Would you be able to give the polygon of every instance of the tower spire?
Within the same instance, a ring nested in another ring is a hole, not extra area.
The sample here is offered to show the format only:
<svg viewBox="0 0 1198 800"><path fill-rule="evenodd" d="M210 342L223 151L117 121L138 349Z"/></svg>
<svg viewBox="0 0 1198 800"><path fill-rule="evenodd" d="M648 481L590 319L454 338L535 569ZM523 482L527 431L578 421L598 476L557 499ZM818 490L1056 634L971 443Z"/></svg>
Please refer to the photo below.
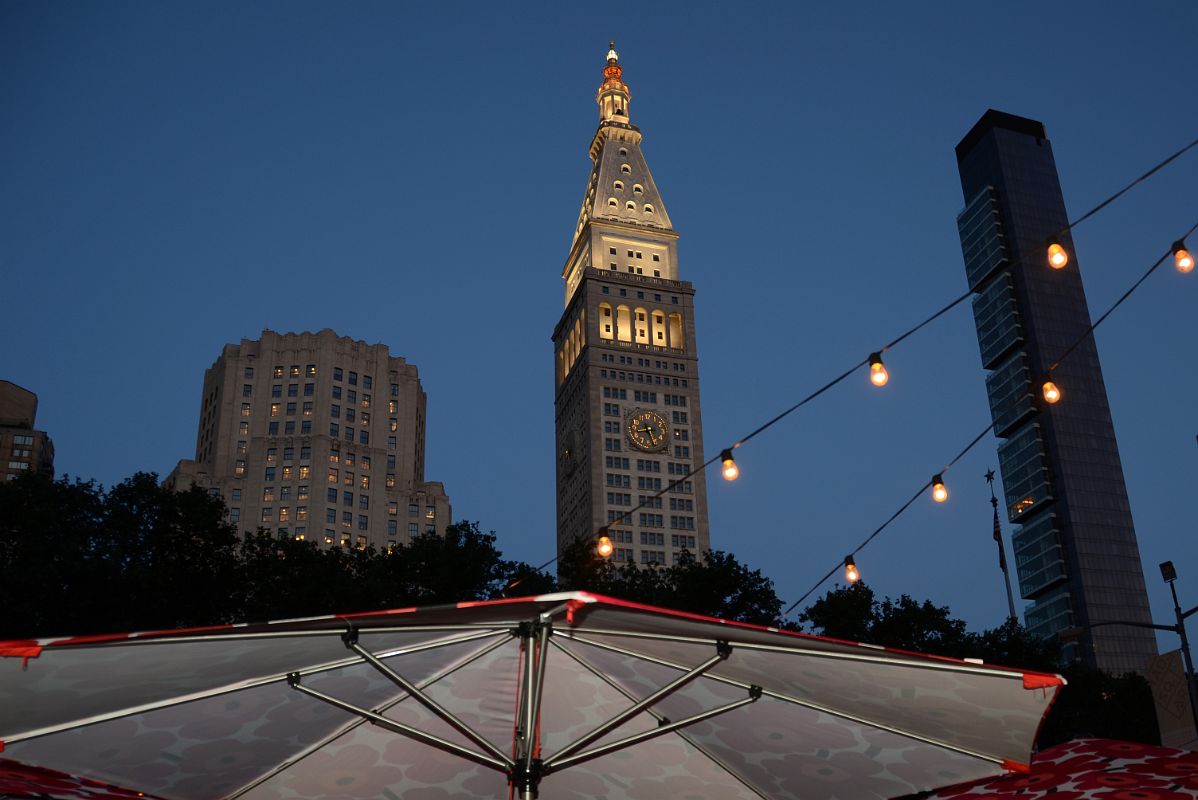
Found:
<svg viewBox="0 0 1198 800"><path fill-rule="evenodd" d="M619 56L612 39L609 43L606 64L603 71L604 79L597 93L597 102L600 108L601 123L612 122L629 124L628 108L630 99L630 89L622 80L622 68L619 62Z"/></svg>

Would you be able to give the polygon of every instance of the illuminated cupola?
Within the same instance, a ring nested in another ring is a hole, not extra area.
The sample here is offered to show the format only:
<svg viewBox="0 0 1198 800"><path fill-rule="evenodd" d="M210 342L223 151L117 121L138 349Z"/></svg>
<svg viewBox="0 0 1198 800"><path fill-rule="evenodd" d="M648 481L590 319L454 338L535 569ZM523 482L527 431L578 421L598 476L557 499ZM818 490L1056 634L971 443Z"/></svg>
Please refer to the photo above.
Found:
<svg viewBox="0 0 1198 800"><path fill-rule="evenodd" d="M604 70L604 80L597 93L597 102L599 106L601 122L614 122L627 124L629 120L629 112L630 92L628 87L622 80L622 69L619 63L619 57L612 40L610 45Z"/></svg>

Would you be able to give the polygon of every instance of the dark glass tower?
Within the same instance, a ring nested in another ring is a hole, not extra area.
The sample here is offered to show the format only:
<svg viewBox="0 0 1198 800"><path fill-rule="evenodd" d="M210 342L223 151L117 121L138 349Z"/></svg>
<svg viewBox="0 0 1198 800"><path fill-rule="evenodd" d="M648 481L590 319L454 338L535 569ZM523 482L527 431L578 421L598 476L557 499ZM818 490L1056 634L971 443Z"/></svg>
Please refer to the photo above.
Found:
<svg viewBox="0 0 1198 800"><path fill-rule="evenodd" d="M998 454L1008 518L1016 527L1012 536L1021 596L1031 602L1024 614L1029 631L1045 636L1067 631L1065 656L1111 672L1143 671L1148 657L1157 653L1152 631L1128 626L1087 627L1109 619L1151 623L1140 558L1103 379L1093 336L1078 346L1050 376L1063 392L1059 404L1047 405L1039 392L1048 369L1087 330L1091 321L1074 248L1068 234L1061 241L1071 257L1065 269L1048 268L1046 244L1069 223L1051 148L1041 122L990 110L955 147L966 207L958 219L968 282L975 292L973 308L995 432L1002 441Z"/></svg>

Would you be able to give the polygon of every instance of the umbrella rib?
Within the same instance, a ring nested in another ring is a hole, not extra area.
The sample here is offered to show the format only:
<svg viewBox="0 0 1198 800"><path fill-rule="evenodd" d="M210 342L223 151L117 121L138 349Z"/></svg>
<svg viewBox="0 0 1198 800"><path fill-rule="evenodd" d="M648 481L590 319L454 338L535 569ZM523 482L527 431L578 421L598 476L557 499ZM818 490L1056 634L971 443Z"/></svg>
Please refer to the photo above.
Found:
<svg viewBox="0 0 1198 800"><path fill-rule="evenodd" d="M382 674L436 716L510 768L514 763L510 757L453 713L424 693L421 689L384 663L372 653L358 644L356 633L352 636L346 635L346 645L376 670Z"/></svg>
<svg viewBox="0 0 1198 800"><path fill-rule="evenodd" d="M223 800L235 800L254 788L315 753L330 743L366 723L365 719L357 718L351 720L307 748L236 791ZM501 638L493 642L429 677L419 685L423 688L443 679L478 660L506 643L510 640ZM379 713L386 712L407 698L407 694L402 694L376 708Z"/></svg>
<svg viewBox="0 0 1198 800"><path fill-rule="evenodd" d="M827 714L831 716L861 724L974 758L1002 765L1007 760L999 756L992 756L878 722L768 689L763 689L763 693L767 696ZM570 639L618 654L641 659L664 666L681 670L687 667L663 659L634 651L580 637L572 632L564 635ZM751 688L752 684L715 674L710 674L704 677L723 683L745 689Z"/></svg>
<svg viewBox="0 0 1198 800"><path fill-rule="evenodd" d="M374 712L360 707L302 685L296 675L294 680L288 680L293 689L360 717L380 727L449 753L482 766L486 766L506 774L508 770L508 765L490 756L479 753L445 739L393 720Z"/></svg>
<svg viewBox="0 0 1198 800"><path fill-rule="evenodd" d="M644 698L564 747L556 754L545 762L546 769L570 761L570 754L593 742L614 730L632 717L702 676L713 667L726 659L731 651L726 642L721 642L716 644L717 653L694 667L681 667L684 673Z"/></svg>
<svg viewBox="0 0 1198 800"><path fill-rule="evenodd" d="M1022 680L1024 675L1023 671L991 668L979 665L949 661L924 660L927 656L919 659L861 653L845 653L796 647L787 647L741 642L734 642L737 649L808 656L831 659L906 666L913 668L974 674ZM673 635L576 627L564 635L573 636L576 631L590 634L690 644L713 644L718 640L713 638L677 636ZM856 647L873 648L878 646L857 643ZM886 652L885 648L877 647L881 651Z"/></svg>
<svg viewBox="0 0 1198 800"><path fill-rule="evenodd" d="M285 680L289 673L276 673L271 675L127 708L93 715L83 719L48 726L30 731L4 736L4 742L9 745L53 734L149 712L212 698ZM386 658L405 655L502 635L510 634L507 630L490 630L470 634L452 639L446 639L386 651L382 656ZM317 674L361 663L362 659L354 656L295 671L302 676Z"/></svg>
<svg viewBox="0 0 1198 800"><path fill-rule="evenodd" d="M608 744L599 746L587 751L562 758L556 757L545 763L544 768L546 774L566 769L571 766L601 757L609 753L625 749L639 743L676 731L681 728L692 725L756 702L763 695L760 687L752 686L748 697L696 714L679 721L668 723L657 728L632 735Z"/></svg>
<svg viewBox="0 0 1198 800"><path fill-rule="evenodd" d="M753 794L763 800L770 800L767 796L761 792L733 769L720 757L711 752L706 746L696 740L687 732L678 729L675 733L682 739ZM635 697L632 693L600 671L586 659L570 650L554 640L552 643L556 649L572 659L586 670L630 701L635 701ZM667 717L649 708L647 712L661 723Z"/></svg>

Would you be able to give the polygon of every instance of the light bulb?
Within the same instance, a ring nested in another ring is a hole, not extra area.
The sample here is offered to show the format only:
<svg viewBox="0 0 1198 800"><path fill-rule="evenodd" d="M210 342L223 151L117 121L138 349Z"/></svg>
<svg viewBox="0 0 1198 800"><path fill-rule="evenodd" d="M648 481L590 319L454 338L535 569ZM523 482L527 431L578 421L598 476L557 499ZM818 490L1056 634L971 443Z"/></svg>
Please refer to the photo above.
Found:
<svg viewBox="0 0 1198 800"><path fill-rule="evenodd" d="M845 561L845 579L851 584L855 583L860 579L860 575L852 557L853 556L846 556Z"/></svg>
<svg viewBox="0 0 1198 800"><path fill-rule="evenodd" d="M1186 248L1184 241L1179 241L1174 244L1173 248L1176 268L1179 272L1185 274L1191 272L1194 267L1194 258Z"/></svg>
<svg viewBox="0 0 1198 800"><path fill-rule="evenodd" d="M1061 399L1062 393L1058 386L1051 380L1046 380L1043 385L1042 390L1045 401L1050 404L1055 404Z"/></svg>
<svg viewBox="0 0 1198 800"><path fill-rule="evenodd" d="M884 386L888 381L888 373L882 361L880 353L874 353L869 356L870 370L870 381L876 386Z"/></svg>
<svg viewBox="0 0 1198 800"><path fill-rule="evenodd" d="M611 539L607 536L599 536L596 548L597 554L603 558L608 558L614 552L614 547Z"/></svg>
<svg viewBox="0 0 1198 800"><path fill-rule="evenodd" d="M932 478L932 496L935 502L942 503L947 500L949 493L939 473Z"/></svg>
<svg viewBox="0 0 1198 800"><path fill-rule="evenodd" d="M1063 269L1068 263L1069 259L1068 254L1061 244L1053 242L1048 245L1047 254L1049 265L1054 269Z"/></svg>
<svg viewBox="0 0 1198 800"><path fill-rule="evenodd" d="M721 452L722 470L723 477L729 481L735 481L739 475L739 470L734 460L730 449L726 449Z"/></svg>

